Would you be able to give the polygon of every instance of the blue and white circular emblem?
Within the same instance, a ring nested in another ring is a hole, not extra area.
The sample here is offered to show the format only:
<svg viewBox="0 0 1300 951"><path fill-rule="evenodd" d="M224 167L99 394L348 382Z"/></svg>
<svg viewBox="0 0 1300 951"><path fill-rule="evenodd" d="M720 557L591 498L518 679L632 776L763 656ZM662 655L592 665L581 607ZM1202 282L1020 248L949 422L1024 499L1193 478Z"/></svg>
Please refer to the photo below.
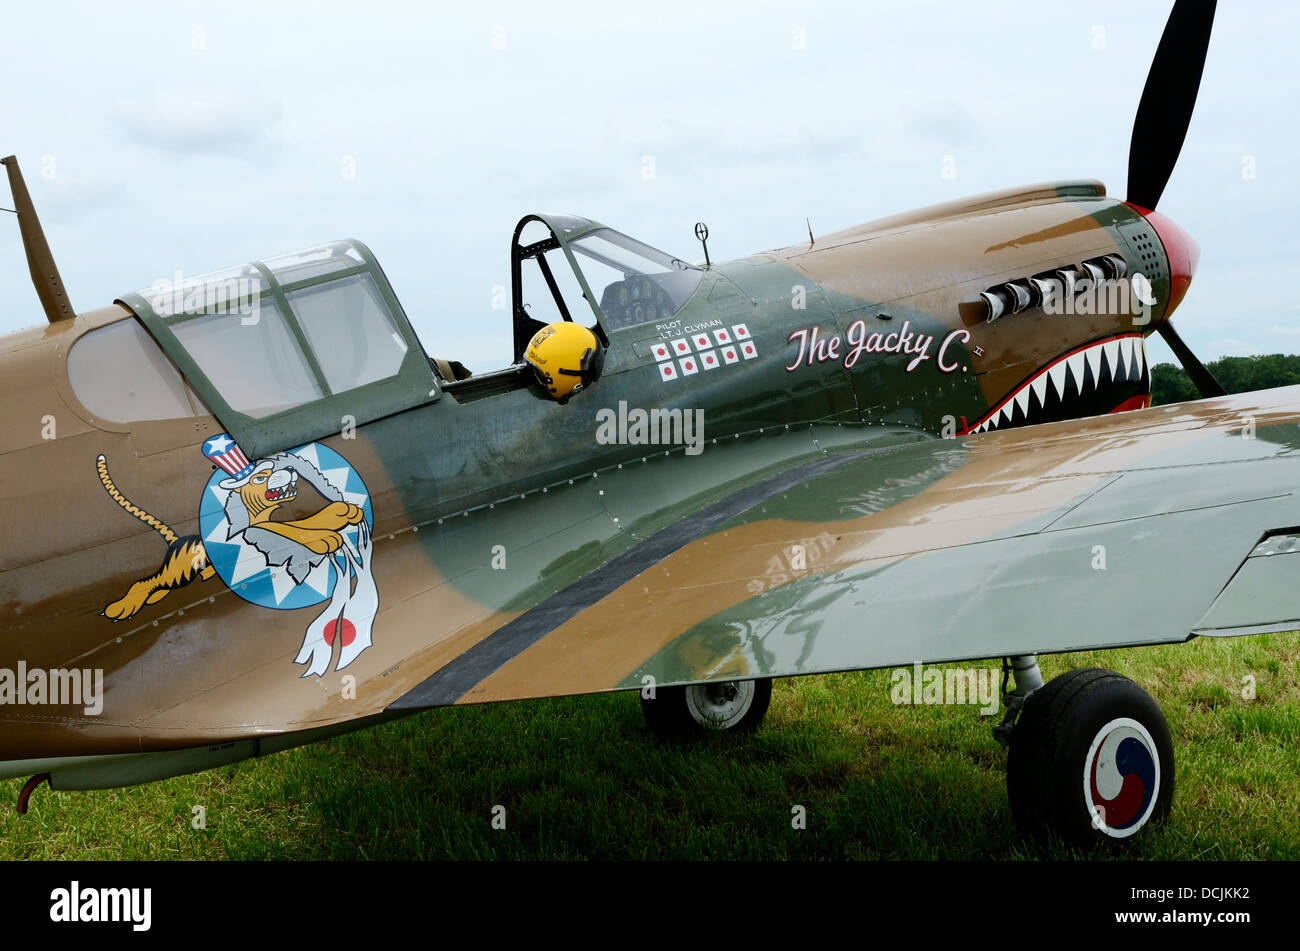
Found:
<svg viewBox="0 0 1300 951"><path fill-rule="evenodd" d="M332 598L340 578L369 580L370 530L374 521L369 493L361 477L339 453L316 442L250 462L226 433L205 441L202 453L218 467L207 482L200 505L199 528L210 563L229 589L248 601L267 608L287 610L311 606ZM276 510L295 499L294 512L308 512L291 519Z"/></svg>

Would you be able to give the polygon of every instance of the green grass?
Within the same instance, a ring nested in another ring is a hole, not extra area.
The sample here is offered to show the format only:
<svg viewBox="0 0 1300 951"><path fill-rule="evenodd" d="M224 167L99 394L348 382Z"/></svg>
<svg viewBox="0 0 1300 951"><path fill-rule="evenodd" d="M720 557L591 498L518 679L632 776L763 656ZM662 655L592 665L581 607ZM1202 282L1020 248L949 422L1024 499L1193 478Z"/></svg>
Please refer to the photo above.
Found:
<svg viewBox="0 0 1300 951"><path fill-rule="evenodd" d="M1005 793L1005 754L974 707L893 706L888 670L778 681L767 720L757 733L682 746L657 742L644 724L635 693L435 710L313 746L208 772L128 789L83 793L37 790L26 817L0 809L0 859L570 859L574 858L687 859L1019 859L1038 855L1016 832ZM1266 635L1156 648L1045 657L1045 677L1079 666L1110 667L1133 678L1156 697L1169 719L1177 762L1174 812L1164 825L1143 830L1129 856L1165 859L1300 859L1300 637ZM506 807L506 830L492 829L491 810L497 803ZM792 806L806 807L807 829L791 829ZM205 806L207 829L191 829L191 808ZM1256 677L1256 699L1242 699L1242 677ZM12 804L22 783L0 782L0 793Z"/></svg>

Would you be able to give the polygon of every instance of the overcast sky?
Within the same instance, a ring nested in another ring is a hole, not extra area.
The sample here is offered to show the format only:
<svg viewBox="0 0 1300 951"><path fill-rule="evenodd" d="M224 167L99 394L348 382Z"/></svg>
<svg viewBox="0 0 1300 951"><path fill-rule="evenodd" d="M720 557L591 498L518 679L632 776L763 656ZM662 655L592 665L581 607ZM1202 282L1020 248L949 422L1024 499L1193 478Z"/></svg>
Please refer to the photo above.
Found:
<svg viewBox="0 0 1300 951"><path fill-rule="evenodd" d="M7 7L0 101L0 154L17 153L75 307L83 312L180 270L192 275L341 237L358 237L376 252L428 352L484 370L508 363L511 346L508 312L492 308L494 286L509 284L508 247L515 221L530 210L589 216L686 258L700 258L691 225L706 220L714 261L804 241L806 215L819 234L918 206L1008 186L1096 177L1122 198L1133 114L1168 11L1169 2L908 2L476 3L59 3ZM1300 352L1297 125L1300 3L1220 3L1196 114L1161 208L1202 245L1201 269L1175 319L1183 336L1206 361L1224 354ZM0 214L0 333L43 321L12 215ZM1163 344L1151 338L1152 359L1171 359Z"/></svg>

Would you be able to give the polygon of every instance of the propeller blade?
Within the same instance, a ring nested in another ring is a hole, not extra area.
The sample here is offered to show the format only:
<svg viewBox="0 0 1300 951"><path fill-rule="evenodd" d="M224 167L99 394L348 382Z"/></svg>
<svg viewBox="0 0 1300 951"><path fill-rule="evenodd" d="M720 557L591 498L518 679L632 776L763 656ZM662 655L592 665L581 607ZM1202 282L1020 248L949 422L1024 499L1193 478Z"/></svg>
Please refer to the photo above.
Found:
<svg viewBox="0 0 1300 951"><path fill-rule="evenodd" d="M1168 319L1157 324L1156 329L1181 363L1193 384L1202 397L1226 396L1226 391L1210 372L1199 360L1181 338Z"/></svg>
<svg viewBox="0 0 1300 951"><path fill-rule="evenodd" d="M1128 174L1128 202L1149 210L1155 209L1176 163L1188 128L1198 92L1216 6L1216 0L1176 0L1154 57L1135 117L1130 147Z"/></svg>

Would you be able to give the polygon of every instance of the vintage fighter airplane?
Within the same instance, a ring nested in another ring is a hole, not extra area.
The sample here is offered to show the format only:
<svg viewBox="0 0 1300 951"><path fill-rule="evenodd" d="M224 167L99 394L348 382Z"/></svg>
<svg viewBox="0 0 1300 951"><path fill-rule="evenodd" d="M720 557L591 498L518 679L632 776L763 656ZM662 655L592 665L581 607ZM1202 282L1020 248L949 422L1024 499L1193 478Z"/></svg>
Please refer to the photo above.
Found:
<svg viewBox="0 0 1300 951"><path fill-rule="evenodd" d="M1031 836L1120 844L1171 807L1175 760L1162 712L1135 683L1110 671L1076 670L1043 685L1035 655L1300 627L1294 572L1300 561L1300 389L1226 397L1169 324L1197 266L1198 246L1156 207L1191 120L1214 4L1178 0L1158 49L1134 124L1126 201L1108 197L1099 181L1064 181L949 202L726 263L688 264L586 218L528 214L513 233L513 350L486 374L425 354L378 263L361 242L344 241L121 297L105 308L73 313L14 159L5 159L32 274L49 321L1 343L0 777L30 776L19 805L43 779L56 789L108 788L216 767L441 705L640 689L649 722L662 733L754 728L766 711L773 677L1002 656L1015 677L998 737L1009 744L1009 793L1016 818ZM1173 345L1207 400L1151 409L1143 340L1154 330Z"/></svg>

